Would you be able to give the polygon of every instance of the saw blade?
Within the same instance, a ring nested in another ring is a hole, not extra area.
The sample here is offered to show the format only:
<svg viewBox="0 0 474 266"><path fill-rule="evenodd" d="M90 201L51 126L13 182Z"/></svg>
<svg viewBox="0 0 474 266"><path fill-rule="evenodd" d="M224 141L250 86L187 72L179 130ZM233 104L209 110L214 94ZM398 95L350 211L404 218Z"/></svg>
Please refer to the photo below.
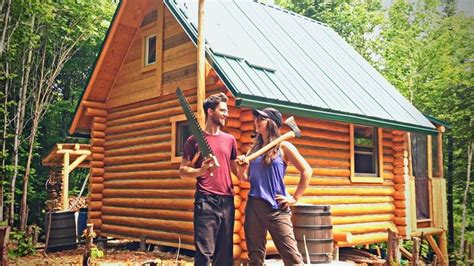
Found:
<svg viewBox="0 0 474 266"><path fill-rule="evenodd" d="M188 122L189 128L197 143L202 156L205 158L209 157L210 155L214 155L210 146L205 137L204 131L203 131L186 98L182 90L178 87L176 90L176 94Z"/></svg>

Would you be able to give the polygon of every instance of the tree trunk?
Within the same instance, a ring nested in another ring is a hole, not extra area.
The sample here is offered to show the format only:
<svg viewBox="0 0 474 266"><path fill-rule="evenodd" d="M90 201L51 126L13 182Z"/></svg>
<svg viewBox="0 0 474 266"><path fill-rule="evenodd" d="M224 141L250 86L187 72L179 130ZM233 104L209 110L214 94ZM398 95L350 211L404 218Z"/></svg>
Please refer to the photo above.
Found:
<svg viewBox="0 0 474 266"><path fill-rule="evenodd" d="M468 196L470 188L470 183L471 167L473 151L474 146L474 142L470 142L469 144L467 154L468 152L468 159L466 183L464 194L462 209L462 221L461 225L460 242L459 254L462 255L464 250L464 238L466 222L466 215L468 203Z"/></svg>
<svg viewBox="0 0 474 266"><path fill-rule="evenodd" d="M448 155L446 183L447 183L447 191L448 225L448 249L450 254L455 250L454 233L454 220L453 215L454 217L453 208L453 162L453 137L448 135L448 150L447 148Z"/></svg>
<svg viewBox="0 0 474 266"><path fill-rule="evenodd" d="M27 91L30 79L30 74L32 66L33 54L33 47L30 45L27 52L27 57L24 69L23 70L20 87L20 96L18 102L18 106L16 114L15 125L14 146L13 150L14 162L14 171L12 176L11 187L11 198L10 207L9 224L13 227L14 220L14 216L16 179L18 174L19 158L19 153L21 142L21 137L23 132L24 120L26 105L27 95ZM31 34L34 34L35 17L33 14L31 24Z"/></svg>
<svg viewBox="0 0 474 266"><path fill-rule="evenodd" d="M5 78L4 89L4 102L3 100L4 107L3 124L2 133L3 131L2 138L2 154L1 152L2 162L1 174L0 185L0 221L4 221L4 187L3 182L7 179L6 164L7 152L6 148L8 124L8 105L7 107L10 81L8 78ZM5 66L5 76L9 76L9 65L6 59Z"/></svg>

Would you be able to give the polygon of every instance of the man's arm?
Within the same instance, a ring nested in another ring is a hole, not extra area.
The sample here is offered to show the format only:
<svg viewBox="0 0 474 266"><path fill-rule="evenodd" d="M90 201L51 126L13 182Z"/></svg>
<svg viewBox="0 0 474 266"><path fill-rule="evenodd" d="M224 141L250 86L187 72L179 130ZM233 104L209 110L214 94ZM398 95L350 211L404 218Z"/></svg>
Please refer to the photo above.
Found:
<svg viewBox="0 0 474 266"><path fill-rule="evenodd" d="M179 170L179 176L182 178L196 178L200 176L203 176L212 166L213 159L209 158L202 162L202 164L200 168L194 168L193 166L193 162L185 159L183 157Z"/></svg>

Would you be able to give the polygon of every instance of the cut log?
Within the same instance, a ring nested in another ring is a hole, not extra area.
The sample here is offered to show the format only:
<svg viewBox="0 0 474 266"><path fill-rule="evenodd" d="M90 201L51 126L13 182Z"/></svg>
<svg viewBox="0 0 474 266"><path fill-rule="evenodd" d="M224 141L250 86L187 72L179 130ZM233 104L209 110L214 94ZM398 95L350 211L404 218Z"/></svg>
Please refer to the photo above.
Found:
<svg viewBox="0 0 474 266"><path fill-rule="evenodd" d="M151 219L135 217L122 216L108 215L103 212L101 219L103 224L112 225L126 226L138 228L151 229L159 231L178 232L182 232L192 234L193 232L193 221L187 221L167 220L166 217L161 217L164 219Z"/></svg>

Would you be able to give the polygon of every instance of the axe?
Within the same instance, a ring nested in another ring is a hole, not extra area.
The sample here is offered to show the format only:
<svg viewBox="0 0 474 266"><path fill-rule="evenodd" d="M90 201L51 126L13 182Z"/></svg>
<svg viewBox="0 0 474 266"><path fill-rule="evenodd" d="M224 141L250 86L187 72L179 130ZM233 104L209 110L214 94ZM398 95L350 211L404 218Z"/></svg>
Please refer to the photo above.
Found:
<svg viewBox="0 0 474 266"><path fill-rule="evenodd" d="M301 136L301 132L297 125L295 120L293 116L287 118L284 123L292 129L288 132L282 135L276 139L272 141L260 149L256 151L256 152L245 157L244 161L240 164L248 163L253 160L265 153L269 150L283 141L296 137L298 137L297 138Z"/></svg>

